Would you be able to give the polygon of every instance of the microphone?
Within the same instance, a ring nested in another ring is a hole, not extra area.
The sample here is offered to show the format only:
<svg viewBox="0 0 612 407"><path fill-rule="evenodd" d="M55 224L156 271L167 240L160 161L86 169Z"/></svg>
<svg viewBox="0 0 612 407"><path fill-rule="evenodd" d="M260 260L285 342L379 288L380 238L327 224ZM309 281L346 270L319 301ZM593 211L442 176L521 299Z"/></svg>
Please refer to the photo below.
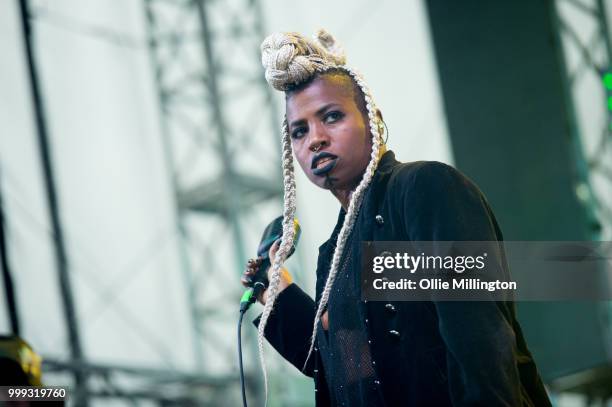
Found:
<svg viewBox="0 0 612 407"><path fill-rule="evenodd" d="M242 297L240 305L241 312L245 312L256 299L259 294L268 287L269 283L267 276L268 270L271 266L269 255L269 250L276 241L282 238L282 229L283 215L276 218L265 228L257 250L257 256L263 258L262 262L257 273L252 278L253 287L245 292ZM293 224L295 235L293 243L287 256L288 259L294 253L301 234L301 229L298 220L294 218Z"/></svg>
<svg viewBox="0 0 612 407"><path fill-rule="evenodd" d="M238 322L238 352L242 394L243 406L247 406L246 399L246 392L244 376L242 352L241 329L243 317L248 309L256 300L259 295L269 284L267 276L267 272L271 265L269 254L269 250L276 241L282 238L283 227L282 229L283 216L279 216L270 223L264 230L257 252L258 257L262 257L263 260L256 275L252 277L253 287L247 290L243 295L240 302L240 314ZM295 234L292 246L287 256L288 259L294 252L301 234L301 229L298 221L294 217L293 224Z"/></svg>

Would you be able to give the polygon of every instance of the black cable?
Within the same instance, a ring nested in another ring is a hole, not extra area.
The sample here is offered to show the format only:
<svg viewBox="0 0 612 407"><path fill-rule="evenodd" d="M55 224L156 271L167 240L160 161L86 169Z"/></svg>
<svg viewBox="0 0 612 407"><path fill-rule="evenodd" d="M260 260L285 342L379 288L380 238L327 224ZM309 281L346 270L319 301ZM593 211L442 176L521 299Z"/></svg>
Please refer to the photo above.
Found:
<svg viewBox="0 0 612 407"><path fill-rule="evenodd" d="M242 348L241 339L241 328L243 317L246 311L241 309L238 324L238 345L239 363L240 375L243 406L247 407L246 393L245 384L244 372L243 367Z"/></svg>
<svg viewBox="0 0 612 407"><path fill-rule="evenodd" d="M5 225L4 206L2 185L0 182L0 268L2 272L4 287L4 291L6 295L6 305L7 305L11 329L11 333L15 335L20 335L20 323L15 288L13 282L12 274L10 268L8 249L8 242Z"/></svg>
<svg viewBox="0 0 612 407"><path fill-rule="evenodd" d="M253 287L244 292L240 302L240 314L238 324L238 345L239 365L243 406L247 407L246 392L243 364L241 334L242 321L245 313L256 300L256 299L266 287L263 282L257 281L253 286Z"/></svg>

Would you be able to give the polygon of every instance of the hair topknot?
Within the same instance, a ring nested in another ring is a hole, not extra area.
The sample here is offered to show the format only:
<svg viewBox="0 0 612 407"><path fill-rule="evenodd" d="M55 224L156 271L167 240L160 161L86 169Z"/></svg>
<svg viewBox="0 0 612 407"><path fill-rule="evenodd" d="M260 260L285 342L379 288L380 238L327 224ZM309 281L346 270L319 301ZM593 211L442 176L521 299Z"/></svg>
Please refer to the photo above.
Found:
<svg viewBox="0 0 612 407"><path fill-rule="evenodd" d="M328 69L345 65L346 58L342 49L329 32L322 29L317 32L312 40L305 37L298 33L292 32L271 34L261 43L262 63L265 70L265 77L269 84L278 90L283 91L307 81L318 72L324 71Z"/></svg>

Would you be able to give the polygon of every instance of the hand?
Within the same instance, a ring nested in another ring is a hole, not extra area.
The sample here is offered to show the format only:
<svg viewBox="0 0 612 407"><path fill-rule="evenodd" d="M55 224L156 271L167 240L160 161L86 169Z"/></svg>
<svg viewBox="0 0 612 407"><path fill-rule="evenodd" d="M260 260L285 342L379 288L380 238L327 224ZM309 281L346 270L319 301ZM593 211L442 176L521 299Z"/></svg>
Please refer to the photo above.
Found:
<svg viewBox="0 0 612 407"><path fill-rule="evenodd" d="M253 282L252 279L258 271L263 261L262 257L249 259L246 265L246 269L243 273L241 280L242 285L246 287L252 287ZM287 269L281 266L281 273L278 291L280 293L292 283L292 278ZM278 241L273 244L268 253L272 265L279 247L280 241ZM267 288L259 295L257 299L260 303L265 305L267 298ZM270 280L272 273L272 266L268 270L268 280Z"/></svg>

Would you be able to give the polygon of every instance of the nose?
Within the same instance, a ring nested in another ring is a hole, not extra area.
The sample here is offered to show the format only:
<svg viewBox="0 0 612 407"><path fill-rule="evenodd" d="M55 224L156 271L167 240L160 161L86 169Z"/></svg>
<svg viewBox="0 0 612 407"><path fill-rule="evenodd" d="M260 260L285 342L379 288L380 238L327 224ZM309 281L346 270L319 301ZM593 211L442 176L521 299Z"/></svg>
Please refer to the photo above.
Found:
<svg viewBox="0 0 612 407"><path fill-rule="evenodd" d="M310 134L309 149L313 152L317 152L329 145L329 138L327 133L324 127L320 125L316 125L312 127Z"/></svg>

